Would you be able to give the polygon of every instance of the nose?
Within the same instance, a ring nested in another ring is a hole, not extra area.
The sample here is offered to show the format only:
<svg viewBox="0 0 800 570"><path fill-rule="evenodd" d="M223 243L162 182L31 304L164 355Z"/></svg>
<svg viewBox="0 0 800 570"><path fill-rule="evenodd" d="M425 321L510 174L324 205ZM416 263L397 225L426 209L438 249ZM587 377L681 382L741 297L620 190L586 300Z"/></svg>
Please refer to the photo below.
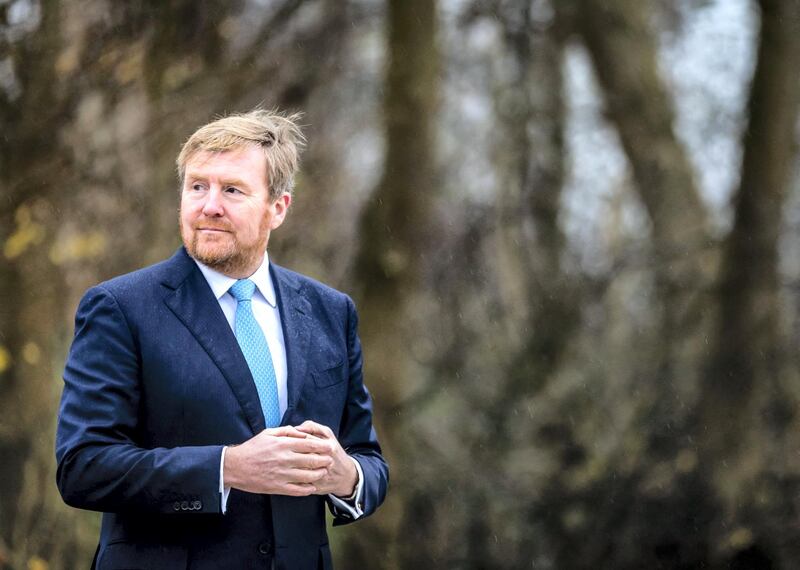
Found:
<svg viewBox="0 0 800 570"><path fill-rule="evenodd" d="M220 188L212 187L208 193L205 201L203 205L203 213L205 216L212 217L220 216L223 214L222 199Z"/></svg>

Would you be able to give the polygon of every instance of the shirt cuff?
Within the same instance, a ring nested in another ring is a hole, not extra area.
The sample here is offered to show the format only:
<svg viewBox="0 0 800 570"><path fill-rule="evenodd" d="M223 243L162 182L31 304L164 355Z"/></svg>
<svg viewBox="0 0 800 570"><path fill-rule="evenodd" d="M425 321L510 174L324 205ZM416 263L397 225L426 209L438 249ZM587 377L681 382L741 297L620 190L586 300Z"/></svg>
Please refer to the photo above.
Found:
<svg viewBox="0 0 800 570"><path fill-rule="evenodd" d="M358 461L350 455L349 457L354 462L357 472L358 479L354 493L349 497L345 498L341 498L331 494L328 495L331 501L331 509L334 516L345 516L354 520L363 516L363 488L364 478L362 469Z"/></svg>
<svg viewBox="0 0 800 570"><path fill-rule="evenodd" d="M230 493L231 487L224 487L224 475L223 471L225 455L228 446L224 446L222 450L220 461L220 472L219 482L220 502L222 515L226 513L227 502Z"/></svg>

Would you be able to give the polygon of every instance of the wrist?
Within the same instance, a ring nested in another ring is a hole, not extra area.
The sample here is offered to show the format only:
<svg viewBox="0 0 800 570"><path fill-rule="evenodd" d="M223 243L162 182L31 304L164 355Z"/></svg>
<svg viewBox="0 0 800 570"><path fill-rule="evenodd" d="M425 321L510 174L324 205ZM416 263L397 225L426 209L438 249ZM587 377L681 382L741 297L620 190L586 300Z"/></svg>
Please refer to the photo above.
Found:
<svg viewBox="0 0 800 570"><path fill-rule="evenodd" d="M231 488L236 487L239 481L238 476L238 472L239 458L237 446L231 445L226 448L224 456L222 478L224 486Z"/></svg>
<svg viewBox="0 0 800 570"><path fill-rule="evenodd" d="M347 475L340 489L335 492L334 495L344 500L353 500L357 491L358 481L358 473L352 461L348 457L346 472L347 470Z"/></svg>

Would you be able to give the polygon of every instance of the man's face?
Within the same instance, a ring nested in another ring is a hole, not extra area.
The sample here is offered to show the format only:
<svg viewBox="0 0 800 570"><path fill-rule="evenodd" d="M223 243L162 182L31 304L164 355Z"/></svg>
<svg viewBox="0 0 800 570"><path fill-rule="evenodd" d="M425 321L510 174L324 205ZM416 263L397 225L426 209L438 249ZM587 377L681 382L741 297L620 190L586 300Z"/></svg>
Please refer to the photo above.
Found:
<svg viewBox="0 0 800 570"><path fill-rule="evenodd" d="M270 200L266 179L266 159L262 151L254 146L245 146L238 149L217 153L205 151L198 152L187 161L181 195L180 218L181 235L185 246L190 255L199 261L229 276L239 278L249 277L261 264L271 231L282 224L291 200L290 195L284 194L275 201Z"/></svg>

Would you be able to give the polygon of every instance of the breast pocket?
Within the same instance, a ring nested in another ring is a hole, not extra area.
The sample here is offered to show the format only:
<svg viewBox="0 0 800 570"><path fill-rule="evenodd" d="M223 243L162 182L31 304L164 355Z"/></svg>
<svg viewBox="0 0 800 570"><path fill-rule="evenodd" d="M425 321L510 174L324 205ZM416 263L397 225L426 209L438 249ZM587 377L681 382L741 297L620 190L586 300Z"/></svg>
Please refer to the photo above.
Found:
<svg viewBox="0 0 800 570"><path fill-rule="evenodd" d="M342 382L346 379L346 374L343 358L336 363L330 366L326 366L319 370L312 371L312 376L314 380L315 384L318 388L324 388L338 384Z"/></svg>

